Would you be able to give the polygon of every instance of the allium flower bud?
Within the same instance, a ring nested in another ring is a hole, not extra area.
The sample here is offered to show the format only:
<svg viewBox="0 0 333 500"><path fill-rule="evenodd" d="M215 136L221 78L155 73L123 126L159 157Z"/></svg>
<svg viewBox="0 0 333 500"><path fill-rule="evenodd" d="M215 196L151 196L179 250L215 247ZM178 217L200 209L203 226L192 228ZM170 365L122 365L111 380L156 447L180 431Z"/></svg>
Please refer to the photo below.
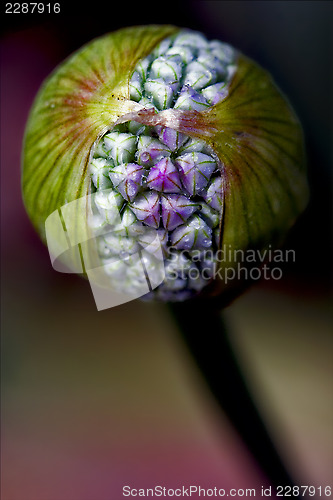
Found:
<svg viewBox="0 0 333 500"><path fill-rule="evenodd" d="M170 26L149 26L124 29L95 40L70 57L53 73L40 90L30 116L25 137L23 175L23 191L26 208L41 237L53 247L54 259L64 253L67 266L78 272L84 272L98 284L137 296L149 277L149 297L165 300L184 300L204 291L224 291L228 286L216 271L237 264L230 256L233 249L257 249L260 253L270 246L279 244L306 204L307 192L301 130L297 119L267 73L229 45L215 40L211 41L199 33ZM230 250L222 262L215 257L222 246Z"/></svg>

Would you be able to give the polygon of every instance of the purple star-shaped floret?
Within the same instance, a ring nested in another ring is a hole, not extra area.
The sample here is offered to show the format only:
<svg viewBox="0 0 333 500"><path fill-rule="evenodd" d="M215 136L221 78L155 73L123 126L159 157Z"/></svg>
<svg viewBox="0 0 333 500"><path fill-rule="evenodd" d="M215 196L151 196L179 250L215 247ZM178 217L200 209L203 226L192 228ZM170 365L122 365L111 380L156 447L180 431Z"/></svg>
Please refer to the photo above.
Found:
<svg viewBox="0 0 333 500"><path fill-rule="evenodd" d="M195 195L202 192L206 187L213 172L216 168L216 163L211 156L198 152L190 152L192 153L187 153L176 158L175 162L179 169L182 183L190 195Z"/></svg>
<svg viewBox="0 0 333 500"><path fill-rule="evenodd" d="M138 220L142 221L147 225L151 227L158 228L160 221L160 207L159 196L156 192L152 191L146 191L146 192L138 196L129 206L136 216Z"/></svg>
<svg viewBox="0 0 333 500"><path fill-rule="evenodd" d="M147 186L152 189L162 192L169 193L176 193L182 191L182 188L178 170L170 159L171 158L162 158L156 165L152 167L149 173L147 180Z"/></svg>
<svg viewBox="0 0 333 500"><path fill-rule="evenodd" d="M174 194L168 195L161 195L162 216L163 226L168 230L172 230L178 226L184 223L195 211L198 207L198 205L186 197L186 196Z"/></svg>
<svg viewBox="0 0 333 500"><path fill-rule="evenodd" d="M113 168L109 173L109 176L112 182L114 187L118 190L125 200L132 201L136 196L141 186L142 178L144 171L143 167L134 163L123 163L118 166Z"/></svg>
<svg viewBox="0 0 333 500"><path fill-rule="evenodd" d="M168 146L168 147L171 151L175 151L181 147L184 142L189 138L184 134L168 127L162 128L161 126L161 129L159 133L159 138L161 142Z"/></svg>
<svg viewBox="0 0 333 500"><path fill-rule="evenodd" d="M213 179L209 187L206 192L202 193L202 196L210 207L220 212L222 208L223 200L222 182L222 178L220 176Z"/></svg>
<svg viewBox="0 0 333 500"><path fill-rule="evenodd" d="M173 232L171 236L171 242L174 247L180 250L205 249L209 248L212 244L212 229L195 213L186 223L176 228Z"/></svg>
<svg viewBox="0 0 333 500"><path fill-rule="evenodd" d="M151 167L161 159L170 156L171 152L167 146L158 140L151 137L144 136L140 136L138 141L137 158L137 162L141 165L147 167Z"/></svg>

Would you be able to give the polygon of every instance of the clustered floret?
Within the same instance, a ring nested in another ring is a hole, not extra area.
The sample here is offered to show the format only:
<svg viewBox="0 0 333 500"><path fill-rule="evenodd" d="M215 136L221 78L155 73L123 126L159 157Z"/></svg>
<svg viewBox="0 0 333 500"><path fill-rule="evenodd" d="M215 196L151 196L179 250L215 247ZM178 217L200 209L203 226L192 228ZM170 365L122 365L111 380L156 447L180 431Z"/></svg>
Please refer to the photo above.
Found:
<svg viewBox="0 0 333 500"><path fill-rule="evenodd" d="M141 104L154 106L157 110L174 109L203 111L222 100L226 95L226 87L235 70L235 53L232 47L224 43L217 41L208 42L202 34L190 31L182 31L178 36L164 40L148 57L138 63L130 81L130 97Z"/></svg>
<svg viewBox="0 0 333 500"><path fill-rule="evenodd" d="M99 254L111 279L118 280L120 289L124 291L140 286L142 279L139 270L143 258L147 268L156 269L156 273L151 280L158 282L158 268L156 258L156 235L163 251L166 280L149 295L162 300L183 300L192 296L204 287L212 273L212 258L205 258L205 250L216 251L218 247L223 191L220 166L213 152L204 141L186 135L168 127L143 125L133 120L115 127L100 140L95 149L90 168L94 198L94 210L93 226L97 237ZM144 106L152 106L158 111L170 108L199 111L206 109L225 97L226 87L234 69L234 53L232 48L217 41L209 42L200 34L186 31L165 40L146 58L138 63L130 81L130 97ZM194 251L202 254L202 259L192 259ZM211 270L203 278L200 273L203 268ZM145 248L144 255L139 251Z"/></svg>

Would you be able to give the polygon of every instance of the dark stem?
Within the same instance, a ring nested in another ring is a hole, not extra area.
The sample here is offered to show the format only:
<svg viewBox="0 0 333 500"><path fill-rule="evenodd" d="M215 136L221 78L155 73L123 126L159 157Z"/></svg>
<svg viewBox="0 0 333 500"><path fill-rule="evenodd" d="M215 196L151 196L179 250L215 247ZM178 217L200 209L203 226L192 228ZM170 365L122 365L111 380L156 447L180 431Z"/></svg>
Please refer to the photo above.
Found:
<svg viewBox="0 0 333 500"><path fill-rule="evenodd" d="M171 309L178 323L181 334L219 405L228 417L267 478L268 485L275 487L279 485L284 486L293 486L293 481L285 468L253 401L249 392L229 341L227 333L221 317L221 313L209 299L171 304Z"/></svg>

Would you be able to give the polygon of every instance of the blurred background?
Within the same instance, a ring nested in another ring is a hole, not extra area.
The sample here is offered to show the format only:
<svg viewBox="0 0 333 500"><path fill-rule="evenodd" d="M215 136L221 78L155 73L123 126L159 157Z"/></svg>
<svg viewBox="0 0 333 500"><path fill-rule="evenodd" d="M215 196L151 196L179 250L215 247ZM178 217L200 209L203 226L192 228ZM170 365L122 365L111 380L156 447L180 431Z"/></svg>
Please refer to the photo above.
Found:
<svg viewBox="0 0 333 500"><path fill-rule="evenodd" d="M254 399L296 484L324 486L330 484L333 461L332 341L331 278L331 242L330 103L332 3L317 1L183 1L160 3L71 2L60 0L60 14L4 14L4 2L1 7L4 24L1 42L1 175L2 317L2 500L120 500L123 485L144 489L158 484L172 488L194 484L209 488L259 488L264 478L231 423L216 405L179 335L176 323L166 307L137 301L97 313L88 283L75 276L56 273L51 267L47 249L41 244L28 220L22 203L20 185L20 161L24 127L33 99L44 78L69 54L93 38L126 25L171 23L202 31L209 37L229 42L268 69L293 106L303 125L311 189L310 205L288 237L285 248L296 250L296 262L283 266L283 280L256 284L223 312L231 340Z"/></svg>

